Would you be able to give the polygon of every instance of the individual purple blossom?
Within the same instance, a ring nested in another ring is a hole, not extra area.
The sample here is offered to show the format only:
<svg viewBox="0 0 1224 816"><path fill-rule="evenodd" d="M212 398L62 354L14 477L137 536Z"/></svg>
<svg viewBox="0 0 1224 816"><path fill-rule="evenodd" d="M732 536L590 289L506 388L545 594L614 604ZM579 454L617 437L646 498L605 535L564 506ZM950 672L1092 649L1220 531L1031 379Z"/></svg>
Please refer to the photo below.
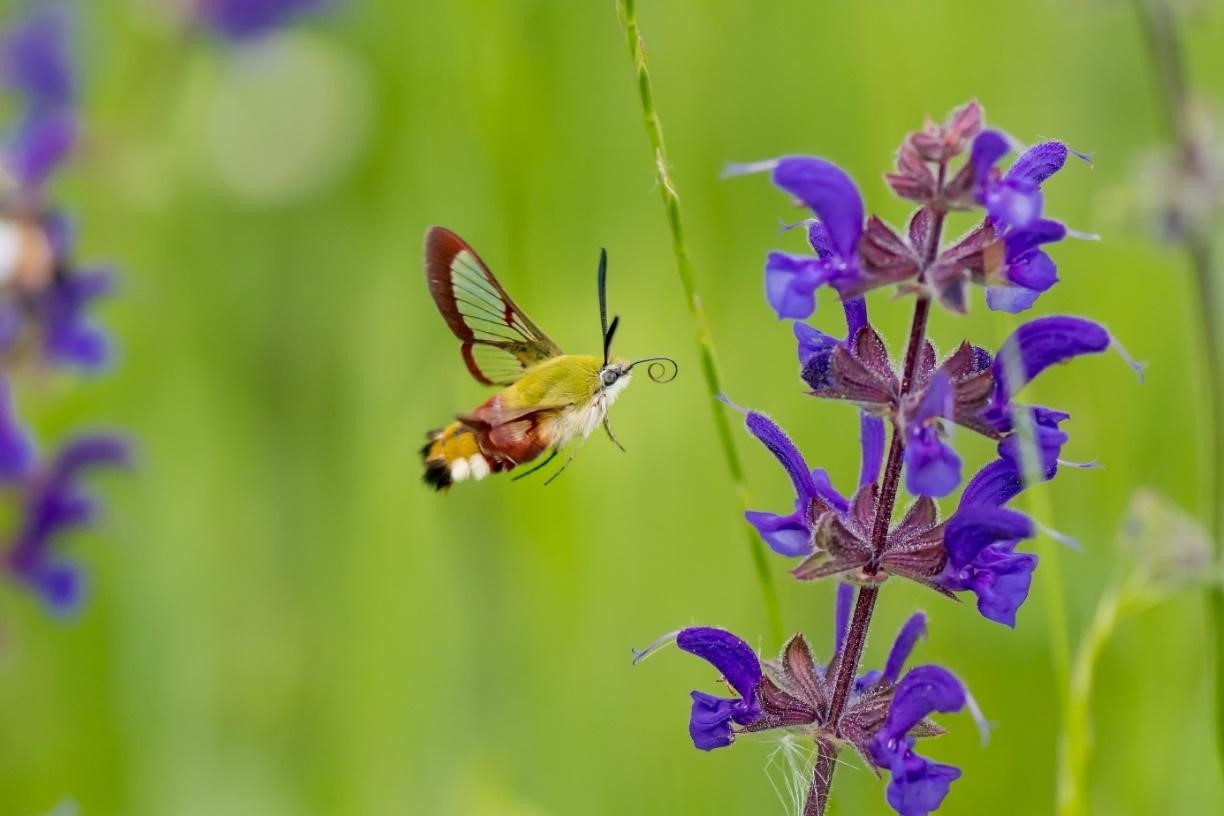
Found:
<svg viewBox="0 0 1224 816"><path fill-rule="evenodd" d="M888 769L891 778L886 791L888 804L902 816L923 816L939 808L948 793L950 784L962 775L958 768L928 760L913 751L917 738L908 734L932 713L950 713L959 711L966 705L966 692L960 682L947 670L935 665L925 665L911 670L896 688L884 724L874 735L869 747L871 761L878 767Z"/></svg>
<svg viewBox="0 0 1224 816"><path fill-rule="evenodd" d="M1063 167L1069 155L1073 153L1066 144L1058 141L1045 141L1034 146L1022 153L1005 173L996 168L997 162L1013 150L1007 137L995 130L983 130L973 139L968 166L972 169L974 198L986 209L989 220L997 224L1012 229L1026 229L1042 216L1044 201L1041 185ZM1074 153L1086 161L1087 157Z"/></svg>
<svg viewBox="0 0 1224 816"><path fill-rule="evenodd" d="M233 41L247 41L257 39L291 23L298 18L320 10L330 4L331 0L195 0L197 14L202 22L222 36Z"/></svg>
<svg viewBox="0 0 1224 816"><path fill-rule="evenodd" d="M965 286L969 282L986 286L986 305L993 310L1017 313L1029 309L1041 294L1050 289L1058 280L1056 263L1041 247L1064 239L1068 233L1063 224L1045 219L1036 219L1024 227L1001 227L988 219L938 256L927 275L930 286L944 304L955 311L966 311Z"/></svg>
<svg viewBox="0 0 1224 816"><path fill-rule="evenodd" d="M676 641L679 648L704 659L720 671L725 682L739 695L733 699L717 697L697 690L691 691L692 705L690 721L690 735L696 748L707 751L730 745L733 740L732 722L742 726L748 725L760 717L761 713L754 694L761 677L761 667L757 656L748 645L724 630L706 627L695 627L682 630L677 634Z"/></svg>
<svg viewBox="0 0 1224 816"><path fill-rule="evenodd" d="M856 185L846 172L827 160L809 157L785 157L772 162L772 178L775 184L813 211L816 219L810 223L807 231L809 243L816 256L803 256L774 251L768 254L765 268L766 298L779 318L806 319L815 310L815 290L827 284L840 292L852 289L862 279L857 250L863 230L863 204Z"/></svg>
<svg viewBox="0 0 1224 816"><path fill-rule="evenodd" d="M1033 537L1035 530L1032 520L1020 513L997 506L964 503L946 523L943 538L947 558L943 572L935 581L951 592L970 591L977 595L979 612L988 619L1015 628L1017 610L1027 598L1038 559L1034 554L1014 552L1019 540Z"/></svg>
<svg viewBox="0 0 1224 816"><path fill-rule="evenodd" d="M939 498L949 494L961 483L961 460L954 450L943 441L940 423L943 418L951 418L954 414L954 394L950 378L944 372L936 372L927 385L925 394L913 416L907 417L905 424L908 439L905 451L907 489L914 494Z"/></svg>
<svg viewBox="0 0 1224 816"><path fill-rule="evenodd" d="M926 619L921 613L913 615L900 630L882 669L860 673L837 721L829 719L837 671L845 645L853 588L843 583L837 593L833 655L827 663L817 663L804 636L793 636L777 660L761 662L749 645L727 630L709 627L686 628L674 634L678 647L710 662L737 696L729 699L693 690L689 729L695 747L707 751L732 745L736 734L788 729L800 732L820 745L842 740L852 745L872 768L889 772L891 778L886 794L889 805L902 816L924 816L939 806L960 770L922 758L912 750L918 739L944 733L929 718L930 714L962 711L969 698L963 686L950 671L935 665L918 666L903 674L904 666L919 638L925 633ZM637 656L639 660L670 638L666 637Z"/></svg>
<svg viewBox="0 0 1224 816"><path fill-rule="evenodd" d="M965 410L954 415L954 421L1000 441L999 454L1020 467L1025 453L1022 444L1025 440L1016 423L1017 418L1030 423L1031 437L1030 444L1040 459L1040 470L1046 479L1053 477L1067 435L1059 427L1070 416L1065 412L1041 406L1017 406L1012 399L1022 388L1050 367L1068 362L1078 356L1101 353L1112 348L1142 377L1142 366L1134 361L1102 325L1083 318L1057 315L1035 319L1019 326L993 356L979 349L974 349L975 371L963 378L964 367L957 368L946 363L944 368L953 373L954 390L961 390L988 365L991 389L988 399L972 402L980 407L973 411ZM966 387L977 395L981 393L982 382L974 382Z"/></svg>
<svg viewBox="0 0 1224 816"><path fill-rule="evenodd" d="M42 321L44 328L44 349L47 357L56 363L89 371L97 370L105 366L110 358L110 342L107 335L90 317L87 309L95 300L110 293L113 287L113 276L109 269L77 269L70 273L65 270L41 297Z"/></svg>
<svg viewBox="0 0 1224 816"><path fill-rule="evenodd" d="M749 411L746 416L746 427L770 450L783 466L791 480L796 494L793 513L783 515L753 510L746 511L745 517L774 551L783 556L792 557L809 554L813 548L816 513L827 506L844 513L849 509L849 502L832 485L827 472L822 469L809 469L802 455L782 429L761 413Z"/></svg>
<svg viewBox="0 0 1224 816"><path fill-rule="evenodd" d="M23 484L22 516L3 560L10 573L37 593L49 609L58 613L69 612L77 606L81 598L82 582L79 568L57 552L56 544L67 531L93 522L98 510L96 502L78 483L84 474L101 466L122 466L129 462L128 444L117 437L106 435L89 435L70 441L52 459L28 473Z"/></svg>

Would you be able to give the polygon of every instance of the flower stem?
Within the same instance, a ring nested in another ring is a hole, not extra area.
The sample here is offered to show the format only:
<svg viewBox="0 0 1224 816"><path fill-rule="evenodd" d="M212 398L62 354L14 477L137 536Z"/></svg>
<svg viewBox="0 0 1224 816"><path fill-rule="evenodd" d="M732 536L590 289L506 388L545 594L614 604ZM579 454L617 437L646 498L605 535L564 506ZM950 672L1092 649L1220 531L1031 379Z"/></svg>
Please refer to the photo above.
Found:
<svg viewBox="0 0 1224 816"><path fill-rule="evenodd" d="M836 681L828 721L835 729L844 710L860 663L879 590L879 585L868 584L860 587L851 619L845 647L836 660ZM873 527L872 544L875 553L878 557L884 549L899 487L903 463L904 437L894 426ZM901 393L909 393L925 337L930 308L930 298L920 297L916 302L906 351ZM821 816L835 766L836 751L834 747L826 768L820 762L828 751L821 749L805 809L805 816ZM933 242L938 247L942 215L939 214ZM864 570L872 575L877 567L870 565Z"/></svg>
<svg viewBox="0 0 1224 816"><path fill-rule="evenodd" d="M836 658L836 682L827 722L836 730L846 704L860 663L880 586L867 583L859 588L844 649ZM864 570L869 575L874 575L878 567L875 562L884 551L901 477L905 442L894 421L888 457L881 485L872 534L873 561ZM931 304L930 297L920 295L916 300L904 359L901 387L901 399L910 392L925 340ZM804 816L823 816L835 766L836 746L821 744ZM933 219L923 270L933 263L938 254L946 212L942 207L933 205ZM946 164L941 163L938 174L938 183L941 193L946 173ZM827 753L832 753L826 768L821 762Z"/></svg>
<svg viewBox="0 0 1224 816"><path fill-rule="evenodd" d="M811 785L804 809L803 816L823 816L827 806L828 794L838 751L836 744L829 740L822 739L817 742L817 756Z"/></svg>
<svg viewBox="0 0 1224 816"><path fill-rule="evenodd" d="M635 69L644 125L652 148L655 169L670 233L676 268L694 326L706 386L710 397L716 431L741 511L750 509L750 498L726 409L718 399L723 393L713 338L695 279L685 242L681 218L679 197L670 170L659 117L656 110L644 44L637 25L635 0L618 0L617 7ZM780 643L783 637L780 607L763 544L753 529L745 523L744 529L773 638Z"/></svg>
<svg viewBox="0 0 1224 816"><path fill-rule="evenodd" d="M1192 267L1200 315L1204 370L1207 385L1206 404L1210 440L1207 478L1203 481L1207 503L1207 529L1214 543L1217 565L1224 556L1224 394L1224 368L1220 357L1224 336L1217 316L1218 296L1210 229L1193 219L1183 219L1187 225L1180 237ZM1192 101L1182 49L1173 12L1165 0L1137 0L1137 10L1160 84L1158 98L1163 105L1163 114L1178 153L1181 173L1190 178L1204 175L1202 148L1196 136L1192 122ZM1215 703L1215 726L1219 759L1224 763L1224 588L1216 581L1208 585L1210 616L1208 638L1214 647Z"/></svg>

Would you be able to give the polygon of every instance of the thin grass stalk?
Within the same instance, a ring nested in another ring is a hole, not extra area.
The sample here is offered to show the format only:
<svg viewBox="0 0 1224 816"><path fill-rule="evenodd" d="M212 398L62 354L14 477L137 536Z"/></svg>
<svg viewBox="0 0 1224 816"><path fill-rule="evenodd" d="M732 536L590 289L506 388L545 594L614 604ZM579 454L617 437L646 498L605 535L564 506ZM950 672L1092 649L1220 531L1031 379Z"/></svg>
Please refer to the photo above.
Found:
<svg viewBox="0 0 1224 816"><path fill-rule="evenodd" d="M709 395L717 435L741 512L750 509L750 497L726 408L718 399L724 392L713 337L700 295L684 237L679 197L671 172L659 117L654 104L654 97L644 45L636 20L636 4L634 0L618 0L617 9L627 40L636 76L645 129L651 145L656 175L670 234L676 269L695 330L704 381ZM774 642L781 642L783 635L780 608L764 545L753 529L745 524L744 529Z"/></svg>

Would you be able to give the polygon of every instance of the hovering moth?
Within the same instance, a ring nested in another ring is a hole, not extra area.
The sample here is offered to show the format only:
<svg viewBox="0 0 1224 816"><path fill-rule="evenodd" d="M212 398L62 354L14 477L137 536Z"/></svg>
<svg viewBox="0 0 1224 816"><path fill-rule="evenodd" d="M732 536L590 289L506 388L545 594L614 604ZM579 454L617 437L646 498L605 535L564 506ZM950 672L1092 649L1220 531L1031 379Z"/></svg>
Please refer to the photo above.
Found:
<svg viewBox="0 0 1224 816"><path fill-rule="evenodd" d="M429 432L422 452L425 482L440 491L469 478L479 481L491 473L508 471L550 453L542 463L514 477L519 479L547 465L569 441L584 441L601 424L614 444L622 449L609 424L608 409L627 386L635 366L646 362L648 377L657 382L669 382L677 373L675 361L667 357L649 357L631 361L609 357L619 317L608 323L606 303L607 252L601 250L597 276L603 356L566 354L517 306L474 250L459 235L439 226L426 232L424 256L425 274L431 296L451 331L461 343L461 354L470 374L480 383L502 389L469 413L461 414L447 427ZM551 482L573 459L573 455L546 483Z"/></svg>

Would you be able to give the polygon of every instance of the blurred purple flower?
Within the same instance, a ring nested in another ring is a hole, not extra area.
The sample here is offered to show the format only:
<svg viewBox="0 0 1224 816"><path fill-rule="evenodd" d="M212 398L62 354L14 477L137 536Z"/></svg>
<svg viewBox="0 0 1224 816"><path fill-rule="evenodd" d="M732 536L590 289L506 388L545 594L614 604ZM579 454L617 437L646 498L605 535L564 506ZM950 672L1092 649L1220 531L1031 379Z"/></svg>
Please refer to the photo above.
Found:
<svg viewBox="0 0 1224 816"><path fill-rule="evenodd" d="M196 0L197 13L203 22L222 36L235 41L245 41L257 39L291 23L298 18L321 9L330 4L333 0Z"/></svg>
<svg viewBox="0 0 1224 816"><path fill-rule="evenodd" d="M13 398L7 377L0 373L0 483L10 483L20 481L30 471L34 458L34 445L26 429L22 427L16 415Z"/></svg>
<svg viewBox="0 0 1224 816"><path fill-rule="evenodd" d="M61 613L73 610L81 599L82 582L79 568L55 551L60 536L70 530L90 523L97 514L97 503L77 484L84 473L99 466L124 466L130 461L127 442L113 436L93 435L80 437L66 444L56 456L35 472L28 474L24 487L22 518L5 555L5 564L12 575L36 592L50 610Z"/></svg>
<svg viewBox="0 0 1224 816"><path fill-rule="evenodd" d="M24 196L37 199L48 177L70 152L76 142L75 83L72 62L69 54L70 18L62 8L43 6L34 8L0 39L0 82L20 96L23 103L3 151L5 168L20 185Z"/></svg>

